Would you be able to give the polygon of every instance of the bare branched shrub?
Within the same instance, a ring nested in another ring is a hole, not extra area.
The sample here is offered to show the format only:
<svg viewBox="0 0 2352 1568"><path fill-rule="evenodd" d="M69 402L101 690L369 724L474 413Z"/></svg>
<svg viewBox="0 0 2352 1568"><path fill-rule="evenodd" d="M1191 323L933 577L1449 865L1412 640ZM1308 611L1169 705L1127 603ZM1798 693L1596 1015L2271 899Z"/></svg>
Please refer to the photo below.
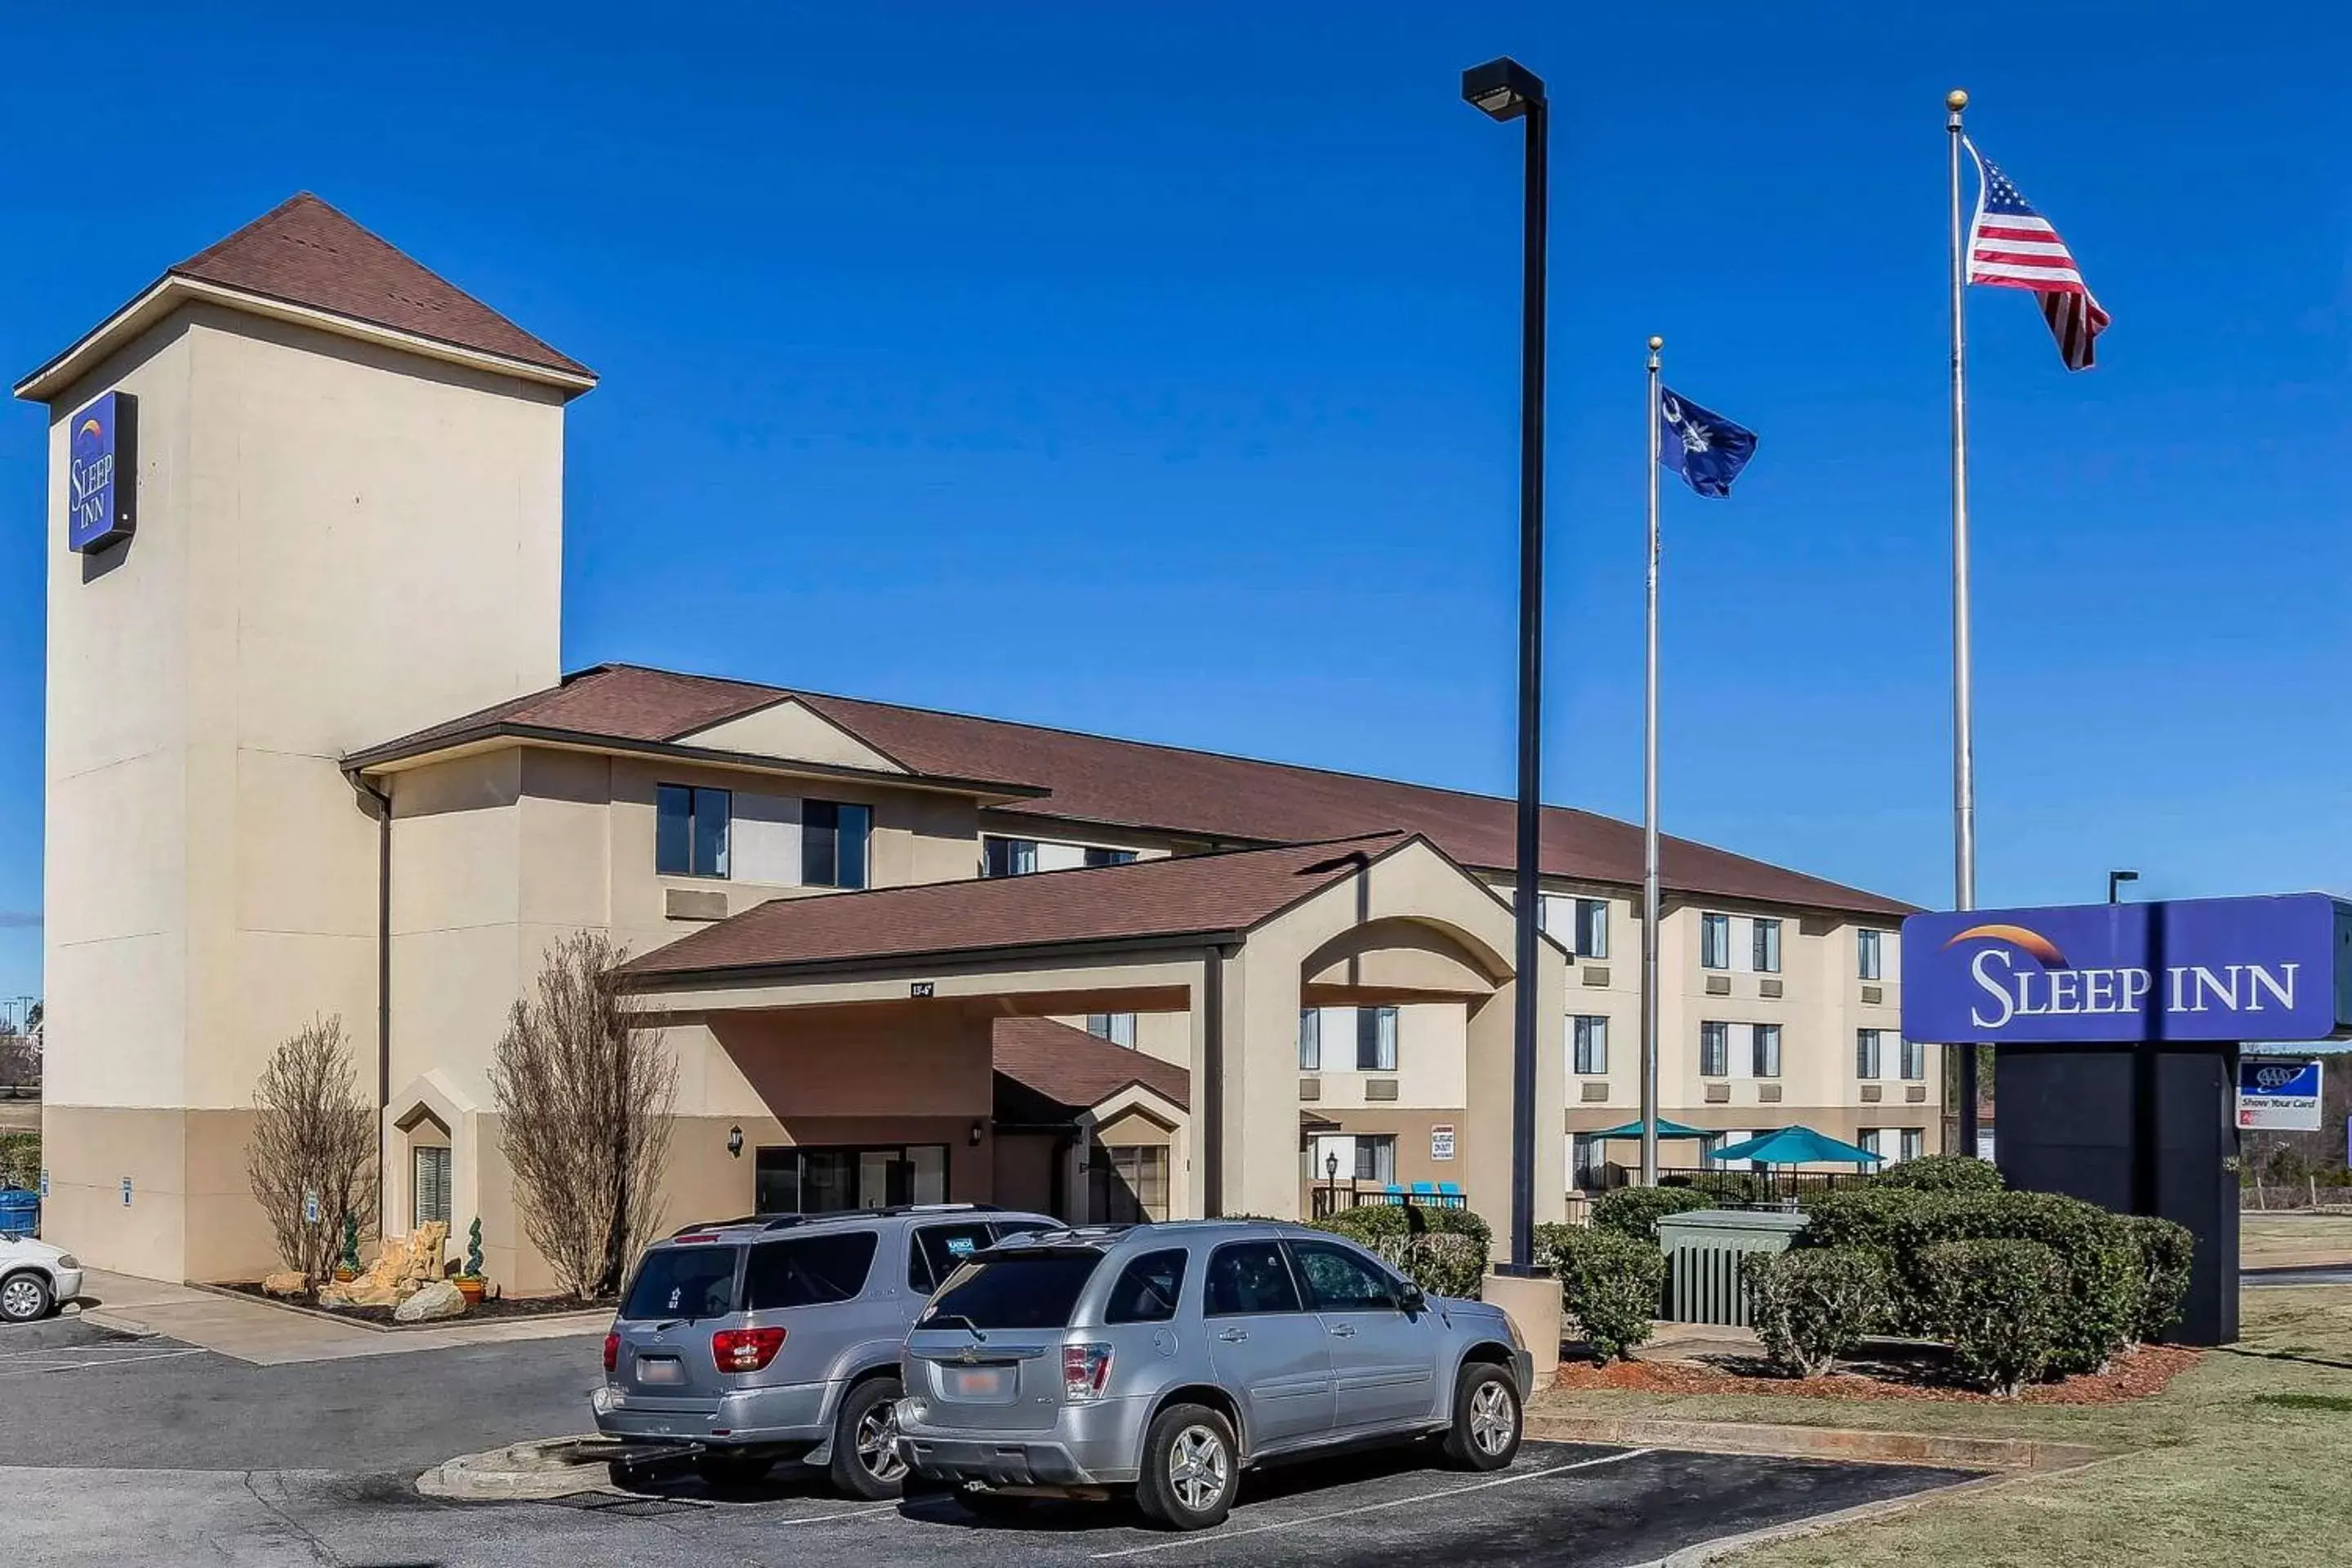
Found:
<svg viewBox="0 0 2352 1568"><path fill-rule="evenodd" d="M667 1156L677 1071L656 1032L638 1026L632 1000L615 988L610 973L627 956L606 934L583 931L551 948L538 980L536 999L518 999L489 1069L524 1230L567 1291L583 1300L616 1292L625 1270L659 1233L658 1185Z"/></svg>
<svg viewBox="0 0 2352 1568"><path fill-rule="evenodd" d="M264 1070L255 1093L256 1114L247 1159L249 1184L275 1234L280 1258L288 1267L316 1281L325 1279L341 1246L344 1215L356 1219L363 1235L373 1234L377 1214L378 1123L374 1109L362 1094L338 1016L315 1021L278 1045ZM318 1219L306 1219L306 1194L317 1194Z"/></svg>

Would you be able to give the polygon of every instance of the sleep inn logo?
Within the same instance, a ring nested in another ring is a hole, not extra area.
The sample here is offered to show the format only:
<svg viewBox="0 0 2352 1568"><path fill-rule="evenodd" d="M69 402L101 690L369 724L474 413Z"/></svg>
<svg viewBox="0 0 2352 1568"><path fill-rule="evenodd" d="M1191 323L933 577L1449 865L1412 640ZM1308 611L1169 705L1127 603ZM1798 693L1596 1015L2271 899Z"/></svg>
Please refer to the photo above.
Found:
<svg viewBox="0 0 2352 1568"><path fill-rule="evenodd" d="M2161 971L2130 965L2074 968L2053 941L2022 924L1990 922L1967 927L1942 943L1947 950L1970 942L1982 943L1969 961L1969 974L1977 991L1969 1016L1978 1028L1999 1031L2020 1018L2140 1015L2161 984L2161 1006L2167 1015L2193 1015L2216 1010L2236 1014L2294 1010L2301 962L2170 964Z"/></svg>

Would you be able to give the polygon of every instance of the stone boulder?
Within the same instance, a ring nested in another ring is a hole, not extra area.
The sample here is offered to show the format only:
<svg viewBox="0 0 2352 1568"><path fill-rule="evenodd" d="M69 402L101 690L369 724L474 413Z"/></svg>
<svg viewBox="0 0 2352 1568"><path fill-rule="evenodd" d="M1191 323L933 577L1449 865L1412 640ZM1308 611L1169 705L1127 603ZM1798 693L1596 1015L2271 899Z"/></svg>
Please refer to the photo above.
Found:
<svg viewBox="0 0 2352 1568"><path fill-rule="evenodd" d="M399 1303L394 1311L394 1321L401 1322L420 1322L460 1316L467 1310L462 1294L455 1285L445 1279L426 1284Z"/></svg>
<svg viewBox="0 0 2352 1568"><path fill-rule="evenodd" d="M361 1307L367 1308L395 1307L403 1298L391 1287L373 1283L363 1279L355 1281L332 1283L321 1290L317 1299L317 1305L330 1309Z"/></svg>
<svg viewBox="0 0 2352 1568"><path fill-rule="evenodd" d="M262 1279L261 1288L265 1294L274 1297L293 1297L304 1294L310 1289L310 1281L306 1275L292 1270L269 1274Z"/></svg>

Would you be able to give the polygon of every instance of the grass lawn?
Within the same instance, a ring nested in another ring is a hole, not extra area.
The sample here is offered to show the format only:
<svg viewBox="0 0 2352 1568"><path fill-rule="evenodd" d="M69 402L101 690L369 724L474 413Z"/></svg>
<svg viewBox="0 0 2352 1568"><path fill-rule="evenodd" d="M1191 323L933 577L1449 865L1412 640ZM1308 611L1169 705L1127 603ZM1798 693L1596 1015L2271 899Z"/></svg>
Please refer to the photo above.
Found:
<svg viewBox="0 0 2352 1568"><path fill-rule="evenodd" d="M1624 1410L1680 1416L2040 1436L2131 1450L2073 1472L2025 1478L1975 1494L1937 1500L1885 1519L1750 1549L1717 1561L1742 1568L1824 1568L1920 1563L2080 1568L2188 1568L2208 1564L2318 1564L2352 1557L2352 1287L2249 1289L2240 1345L2212 1352L2159 1395L2125 1406L1956 1405L1910 1401L1851 1402L1787 1397L1661 1399L1633 1394L1574 1394L1557 1407L1580 1411Z"/></svg>
<svg viewBox="0 0 2352 1568"><path fill-rule="evenodd" d="M2252 1210L2242 1215L2241 1267L2252 1268L2336 1264L2352 1266L2352 1214L2290 1213L2265 1214Z"/></svg>

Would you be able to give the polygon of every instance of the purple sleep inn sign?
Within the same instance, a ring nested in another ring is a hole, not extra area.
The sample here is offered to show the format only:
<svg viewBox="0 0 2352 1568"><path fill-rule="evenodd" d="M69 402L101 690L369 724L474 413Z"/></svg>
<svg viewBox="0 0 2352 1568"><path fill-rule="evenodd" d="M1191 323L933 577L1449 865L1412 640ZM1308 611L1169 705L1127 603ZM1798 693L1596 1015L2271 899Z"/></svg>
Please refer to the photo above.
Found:
<svg viewBox="0 0 2352 1568"><path fill-rule="evenodd" d="M105 394L71 416L68 435L68 542L70 551L86 553L101 550L133 534L136 520L136 404L132 395L117 392Z"/></svg>
<svg viewBox="0 0 2352 1568"><path fill-rule="evenodd" d="M2352 1037L2352 906L2320 893L1922 914L1903 922L1901 1011L1905 1037L1921 1041L2063 1045L2147 1042L2304 1041Z"/></svg>

